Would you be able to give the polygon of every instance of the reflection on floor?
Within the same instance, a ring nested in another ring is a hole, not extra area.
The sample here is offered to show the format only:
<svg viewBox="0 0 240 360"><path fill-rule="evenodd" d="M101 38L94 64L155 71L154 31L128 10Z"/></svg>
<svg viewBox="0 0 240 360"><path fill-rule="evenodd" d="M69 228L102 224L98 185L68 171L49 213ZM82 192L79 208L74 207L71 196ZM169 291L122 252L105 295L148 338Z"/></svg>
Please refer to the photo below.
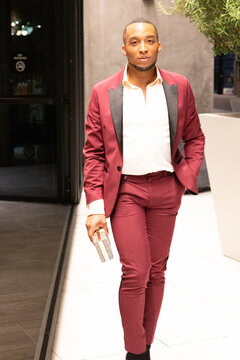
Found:
<svg viewBox="0 0 240 360"><path fill-rule="evenodd" d="M63 228L67 212L68 206L45 204L0 201L0 205L0 360L32 360L33 358L45 307L53 271Z"/></svg>
<svg viewBox="0 0 240 360"><path fill-rule="evenodd" d="M179 213L166 276L166 291L151 353L151 360L240 360L240 263L223 256L221 252L211 192L205 192L198 196L184 195L181 209ZM52 360L125 360L125 354L121 324L118 307L118 288L121 271L115 246L113 245L114 254L115 258L108 263L101 263L93 245L88 241L84 224L86 213L83 197L79 206L75 230L70 256L52 356Z"/></svg>

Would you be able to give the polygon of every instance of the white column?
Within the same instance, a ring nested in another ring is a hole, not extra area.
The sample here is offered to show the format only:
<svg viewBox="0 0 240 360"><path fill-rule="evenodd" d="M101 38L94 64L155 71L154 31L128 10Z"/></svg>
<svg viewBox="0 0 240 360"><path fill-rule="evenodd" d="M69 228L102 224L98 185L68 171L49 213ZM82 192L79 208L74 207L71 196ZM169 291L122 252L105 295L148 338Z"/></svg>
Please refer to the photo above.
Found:
<svg viewBox="0 0 240 360"><path fill-rule="evenodd" d="M206 137L205 155L207 164L208 172L216 213L223 254L240 262L240 113L230 113L228 114L201 114L200 117L202 128Z"/></svg>

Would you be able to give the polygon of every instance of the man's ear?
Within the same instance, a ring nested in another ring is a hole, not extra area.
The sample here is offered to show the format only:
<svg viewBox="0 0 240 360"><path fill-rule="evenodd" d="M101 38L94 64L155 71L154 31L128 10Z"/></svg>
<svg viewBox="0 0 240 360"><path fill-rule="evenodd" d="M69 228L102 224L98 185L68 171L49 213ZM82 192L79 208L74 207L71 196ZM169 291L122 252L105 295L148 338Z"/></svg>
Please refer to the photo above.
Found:
<svg viewBox="0 0 240 360"><path fill-rule="evenodd" d="M162 48L162 46L161 42L158 42L158 50L159 54Z"/></svg>
<svg viewBox="0 0 240 360"><path fill-rule="evenodd" d="M125 45L122 45L122 49L121 47L123 55L126 56L126 52Z"/></svg>

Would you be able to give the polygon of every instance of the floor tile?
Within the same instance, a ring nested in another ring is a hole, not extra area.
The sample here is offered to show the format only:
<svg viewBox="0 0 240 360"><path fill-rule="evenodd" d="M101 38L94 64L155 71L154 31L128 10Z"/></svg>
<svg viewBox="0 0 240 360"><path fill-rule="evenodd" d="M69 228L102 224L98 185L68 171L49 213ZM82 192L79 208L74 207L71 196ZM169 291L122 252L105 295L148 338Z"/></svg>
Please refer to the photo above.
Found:
<svg viewBox="0 0 240 360"><path fill-rule="evenodd" d="M2 352L11 351L22 350L26 347L28 349L32 347L34 350L33 341L24 332L18 325L7 325L5 326L0 326L0 353Z"/></svg>
<svg viewBox="0 0 240 360"><path fill-rule="evenodd" d="M18 322L18 324L28 337L31 338L34 343L37 344L38 339L42 322L42 319L37 319L39 320L24 321Z"/></svg>
<svg viewBox="0 0 240 360"><path fill-rule="evenodd" d="M179 353L175 351L172 347L169 347L161 343L155 339L154 343L152 344L150 352L151 352L151 360L158 360L162 359L167 360L185 360L185 357Z"/></svg>
<svg viewBox="0 0 240 360"><path fill-rule="evenodd" d="M112 354L108 355L108 354L103 356L91 358L87 358L86 360L125 360L126 356L126 352L122 352L124 353L116 354ZM84 359L80 359L78 360L82 360Z"/></svg>
<svg viewBox="0 0 240 360"><path fill-rule="evenodd" d="M29 346L31 347L26 347L23 349L18 349L14 350L8 349L7 350L2 352L0 350L0 359L3 360L33 360L35 348L35 346Z"/></svg>
<svg viewBox="0 0 240 360"><path fill-rule="evenodd" d="M64 323L64 327L58 327L58 330L53 349L56 354L61 358L66 359L82 359L99 356L107 354L113 354L122 350L123 346L122 337L123 339L122 329L120 325L120 315L116 314L104 304L101 301L96 295L98 290L82 290L64 294L59 315L60 323ZM94 338L94 347L93 341Z"/></svg>
<svg viewBox="0 0 240 360"><path fill-rule="evenodd" d="M202 342L197 342L180 345L175 346L171 347L178 353L184 356L185 360L204 360L202 359L211 360L225 360L229 359L234 360L240 360L240 336L233 336L235 337L220 338L206 341Z"/></svg>
<svg viewBox="0 0 240 360"><path fill-rule="evenodd" d="M36 345L41 325L57 255L63 228L68 211L69 206L50 204L23 202L0 201L0 227L1 231L0 254L0 346L0 360L33 360Z"/></svg>
<svg viewBox="0 0 240 360"><path fill-rule="evenodd" d="M54 353L52 353L51 358L51 360L64 360L62 359ZM70 359L69 358L69 360L70 360Z"/></svg>
<svg viewBox="0 0 240 360"><path fill-rule="evenodd" d="M181 307L177 308L164 308L164 304L161 312L155 335L157 339L168 345L171 345L220 337L231 336L240 334L240 324L238 319L236 319L227 312L231 304L227 303L212 303L210 304L205 304L184 308Z"/></svg>

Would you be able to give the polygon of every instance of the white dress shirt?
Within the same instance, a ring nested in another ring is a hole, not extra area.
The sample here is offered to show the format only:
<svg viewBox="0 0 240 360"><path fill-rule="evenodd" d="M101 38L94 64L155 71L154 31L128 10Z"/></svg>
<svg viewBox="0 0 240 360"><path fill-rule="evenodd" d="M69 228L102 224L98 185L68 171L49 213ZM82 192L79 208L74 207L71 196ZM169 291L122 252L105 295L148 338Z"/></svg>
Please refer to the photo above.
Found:
<svg viewBox="0 0 240 360"><path fill-rule="evenodd" d="M157 76L155 80L146 86L146 102L142 89L128 82L127 73L127 67L126 65L123 80L123 165L122 174L142 175L163 170L172 172L170 140L168 113L166 99L162 83L162 79L157 67Z"/></svg>
<svg viewBox="0 0 240 360"><path fill-rule="evenodd" d="M123 161L122 174L135 175L140 175L165 170L172 172L174 171L171 161L171 155L170 138L168 114L166 99L162 83L162 78L156 66L157 75L156 79L146 87L146 101L142 89L128 82L127 71L127 65L126 65L123 78ZM89 215L94 214L104 214L104 202L102 198L87 205L89 211Z"/></svg>

